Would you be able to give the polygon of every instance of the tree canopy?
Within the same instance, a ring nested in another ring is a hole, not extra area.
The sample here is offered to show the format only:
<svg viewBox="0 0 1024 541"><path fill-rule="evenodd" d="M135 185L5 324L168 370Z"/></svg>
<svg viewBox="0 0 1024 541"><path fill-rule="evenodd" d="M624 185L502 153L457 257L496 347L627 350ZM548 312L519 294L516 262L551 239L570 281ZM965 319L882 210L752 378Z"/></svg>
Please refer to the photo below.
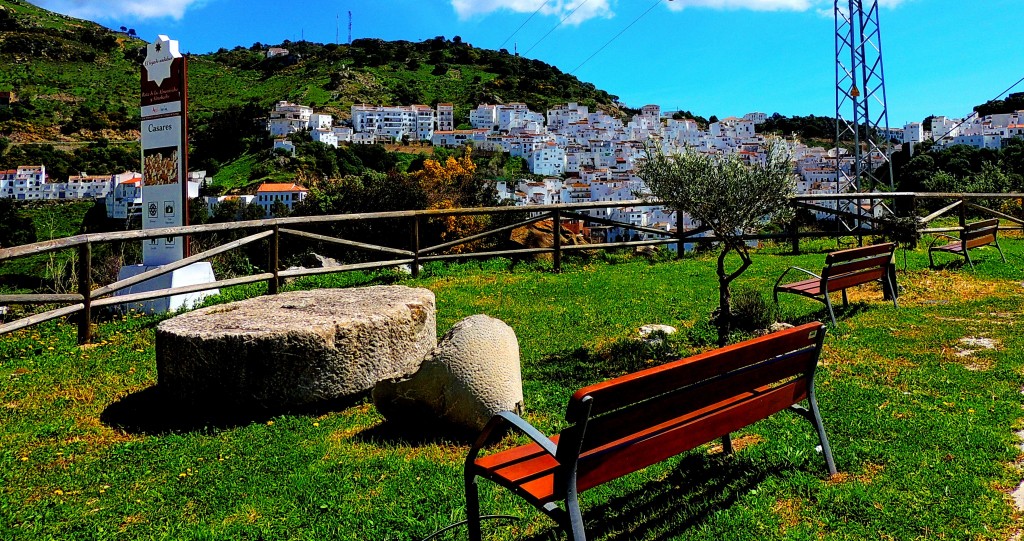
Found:
<svg viewBox="0 0 1024 541"><path fill-rule="evenodd" d="M730 284L751 265L750 249L740 236L763 224L774 216L789 209L788 198L794 193L795 179L791 162L783 147L773 144L767 148L765 162L748 166L735 154L720 157L691 151L677 155L665 155L659 150L649 151L645 161L641 164L638 173L654 196L679 211L687 213L702 225L710 228L721 241L721 251L718 257L717 270L720 298L719 309L716 319L720 345L725 345L732 327ZM735 252L741 260L739 267L731 271L726 270L726 260L729 252Z"/></svg>

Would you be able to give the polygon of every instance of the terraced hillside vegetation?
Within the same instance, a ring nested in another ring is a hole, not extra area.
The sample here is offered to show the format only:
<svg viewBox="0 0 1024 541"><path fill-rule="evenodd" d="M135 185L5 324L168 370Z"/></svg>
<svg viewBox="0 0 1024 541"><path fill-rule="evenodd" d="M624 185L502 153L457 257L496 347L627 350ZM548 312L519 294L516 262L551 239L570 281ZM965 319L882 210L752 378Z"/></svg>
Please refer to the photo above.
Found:
<svg viewBox="0 0 1024 541"><path fill-rule="evenodd" d="M587 530L600 540L839 539L1012 539L1021 522L1009 495L1022 481L1020 442L1013 432L1024 428L1020 394L1024 383L1024 239L1005 239L1006 265L992 247L977 249L975 272L957 262L929 270L923 246L899 259L900 307L884 301L877 287L863 286L850 294L852 304L828 330L817 380L818 398L840 474L827 479L815 436L802 419L781 413L735 434L737 453L727 457L711 444L581 495ZM100 322L93 346L76 347L73 324L44 324L0 339L0 539L368 539L417 540L464 518L461 468L469 443L444 431L400 429L385 422L368 400L337 409L234 417L188 410L162 402L155 391L154 328L161 318L130 315ZM439 333L469 314L484 313L504 320L516 331L521 349L527 420L549 434L561 428L566 399L581 386L708 348L715 336L707 318L717 301L713 258L696 254L679 259L612 254L565 263L563 274L554 274L544 263L511 265L503 259L458 265L428 265L418 280L394 272L326 276L294 282L289 288L338 287L393 283L430 288L437 296ZM560 539L552 522L503 490L482 481L483 512L519 517L485 522L486 539ZM822 241L797 257L773 246L760 249L739 287L767 296L776 277L789 265L818 269L835 241ZM794 323L828 317L820 303L790 296L782 299L782 320ZM638 326L651 323L671 324L681 330L658 346L637 342ZM263 292L255 287L227 291L217 303ZM454 530L436 539L462 539L466 530Z"/></svg>
<svg viewBox="0 0 1024 541"><path fill-rule="evenodd" d="M203 54L189 54L190 116L198 132L218 115L255 103L263 116L278 99L299 102L346 119L353 103L400 104L454 102L457 118L466 121L469 108L480 102L525 102L535 110L571 100L618 113L617 98L545 63L498 51L478 49L456 37L449 39L440 36L417 43L360 38L349 45L321 44L302 41L236 47ZM0 0L0 90L15 90L19 100L8 110L0 110L0 134L15 142L137 139L140 67L146 41L156 36L137 37L89 22L46 11L23 0ZM290 54L266 59L266 50L272 46L286 48ZM182 51L188 51L189 43L181 43Z"/></svg>

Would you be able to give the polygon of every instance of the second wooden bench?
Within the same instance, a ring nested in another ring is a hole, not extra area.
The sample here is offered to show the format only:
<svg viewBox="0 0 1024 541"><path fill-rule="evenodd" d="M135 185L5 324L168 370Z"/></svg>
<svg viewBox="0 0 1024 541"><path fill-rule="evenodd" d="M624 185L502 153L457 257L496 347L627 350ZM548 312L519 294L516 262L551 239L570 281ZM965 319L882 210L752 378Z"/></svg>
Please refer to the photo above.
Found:
<svg viewBox="0 0 1024 541"><path fill-rule="evenodd" d="M881 282L886 296L891 299L896 307L898 293L892 261L896 243L884 243L832 252L826 255L825 265L820 275L799 267L789 267L778 279L773 289L773 297L777 305L779 292L802 295L823 302L827 307L832 323L837 324L829 294L841 290L844 307L849 305L846 288L876 281ZM783 280L791 270L798 270L814 278L783 284Z"/></svg>
<svg viewBox="0 0 1024 541"><path fill-rule="evenodd" d="M969 252L970 249L994 243L1004 264L1006 260L997 239L999 223L999 218L966 224L963 228L959 238L940 233L928 248L929 266L934 267L932 252L946 252L964 257L969 265L974 268ZM941 245L935 245L942 237L952 241Z"/></svg>

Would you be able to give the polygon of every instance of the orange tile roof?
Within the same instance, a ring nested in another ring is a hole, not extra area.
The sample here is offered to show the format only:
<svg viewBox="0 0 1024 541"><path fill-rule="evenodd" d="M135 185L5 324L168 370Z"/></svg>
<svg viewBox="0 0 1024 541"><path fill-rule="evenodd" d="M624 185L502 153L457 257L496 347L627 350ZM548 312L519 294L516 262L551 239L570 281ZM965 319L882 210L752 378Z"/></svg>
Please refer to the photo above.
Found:
<svg viewBox="0 0 1024 541"><path fill-rule="evenodd" d="M305 192L309 190L294 183L289 184L287 183L264 183L258 188L257 192Z"/></svg>

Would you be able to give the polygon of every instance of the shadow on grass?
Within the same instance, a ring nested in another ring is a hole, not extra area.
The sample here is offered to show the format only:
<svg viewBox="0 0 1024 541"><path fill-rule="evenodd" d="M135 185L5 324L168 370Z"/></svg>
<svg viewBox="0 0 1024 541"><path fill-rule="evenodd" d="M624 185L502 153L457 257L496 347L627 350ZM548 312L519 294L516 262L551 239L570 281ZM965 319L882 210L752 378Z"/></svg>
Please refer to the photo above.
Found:
<svg viewBox="0 0 1024 541"><path fill-rule="evenodd" d="M772 463L753 464L749 461L719 454L711 456L701 453L692 453L683 457L674 471L665 478L646 482L639 488L591 506L586 493L581 496L584 521L589 538L611 541L621 541L639 539L663 539L679 535L705 522L717 512L729 509L745 494L754 489L766 479L793 468L792 464ZM523 540L529 541L550 540L560 529L553 525Z"/></svg>
<svg viewBox="0 0 1024 541"><path fill-rule="evenodd" d="M213 402L197 403L186 402L165 392L158 384L128 395L107 406L100 416L100 421L110 427L132 434L156 435L170 433L182 433L239 427L255 423L262 423L282 414L297 414L318 415L350 408L365 399L363 395L340 400L293 408L268 408L257 405L245 406Z"/></svg>
<svg viewBox="0 0 1024 541"><path fill-rule="evenodd" d="M471 431L465 428L449 425L427 417L414 416L402 421L388 420L355 434L353 439L360 442L381 446L400 446L417 447L438 444L444 444L465 445L473 443L479 434L479 431Z"/></svg>
<svg viewBox="0 0 1024 541"><path fill-rule="evenodd" d="M662 333L658 333L649 340L621 339L595 349L584 347L558 352L544 356L534 365L534 372L530 377L572 386L583 386L641 370L683 357L690 353L684 338L677 338L678 335L667 336Z"/></svg>

